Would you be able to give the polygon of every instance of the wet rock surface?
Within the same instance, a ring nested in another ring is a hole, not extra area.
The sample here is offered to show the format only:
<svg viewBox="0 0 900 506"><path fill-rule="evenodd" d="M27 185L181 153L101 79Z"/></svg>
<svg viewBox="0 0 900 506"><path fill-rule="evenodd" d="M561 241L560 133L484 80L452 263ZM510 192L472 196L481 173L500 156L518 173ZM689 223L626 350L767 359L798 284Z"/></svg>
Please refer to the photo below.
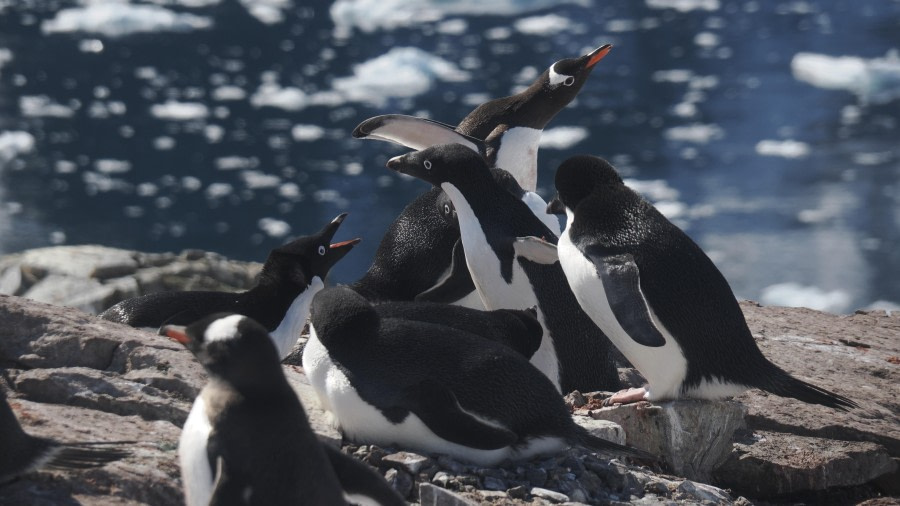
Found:
<svg viewBox="0 0 900 506"><path fill-rule="evenodd" d="M342 439L327 414L318 409L316 395L297 364L283 367L322 440L375 467L411 502L426 504L749 504L750 500L815 503L824 498L837 498L844 503L889 504L897 501L897 460L900 455L900 409L895 398L900 360L900 316L877 311L840 317L803 309L772 308L741 303L761 350L774 362L799 377L859 401L861 408L848 414L752 391L731 402L682 401L654 406L643 404L602 409L595 404L602 395L589 393L567 396L579 422L635 445L644 435L632 422L671 422L676 413L682 440L711 441L711 435L698 432L740 425L736 412L746 408L745 428L737 430L735 439L714 447L724 448L723 463L706 479L669 467L647 467L573 449L554 456L488 468L472 466L441 455L418 455L414 450L356 444ZM177 504L182 501L176 451L180 430L194 397L205 382L205 373L186 349L160 336L103 321L82 311L45 304L18 297L0 296L0 387L7 389L14 410L28 432L61 440L136 440L133 455L119 462L84 471L39 471L0 487L0 504ZM141 285L147 272L187 273L182 287L222 288L227 277L236 291L251 285L254 266L200 253L167 256L153 267L147 257L114 255L111 260L58 268L27 253L0 258L0 287L23 295L44 279L46 290L78 273L94 273L84 278L103 287ZM630 371L619 371L633 385L641 379ZM677 451L677 457L691 463L690 452Z"/></svg>

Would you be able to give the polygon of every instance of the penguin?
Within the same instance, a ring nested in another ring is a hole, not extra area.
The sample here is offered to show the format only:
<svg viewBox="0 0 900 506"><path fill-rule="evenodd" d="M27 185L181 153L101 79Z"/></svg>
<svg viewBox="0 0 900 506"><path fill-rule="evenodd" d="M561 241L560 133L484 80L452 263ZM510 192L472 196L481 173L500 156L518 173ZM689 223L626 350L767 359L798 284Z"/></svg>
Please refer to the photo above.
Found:
<svg viewBox="0 0 900 506"><path fill-rule="evenodd" d="M757 347L737 301L723 275L699 246L637 193L626 186L614 168L602 158L584 155L569 158L559 166L555 178L557 193L547 207L547 212L567 215L566 227L556 246L543 241L531 241L555 252L581 307L650 383L647 388L621 392L612 398L612 402L654 401L679 398L719 399L740 393L749 388L759 388L771 393L842 410L858 406L854 401L797 379L767 360Z"/></svg>
<svg viewBox="0 0 900 506"><path fill-rule="evenodd" d="M23 430L7 400L5 392L0 388L0 457L0 485L18 476L38 469L45 468L62 470L91 468L128 457L131 453L125 447L135 441L101 442L82 442L62 443L49 439L30 435Z"/></svg>
<svg viewBox="0 0 900 506"><path fill-rule="evenodd" d="M386 140L417 150L440 144L459 143L485 155L489 166L502 168L510 172L525 190L534 192L537 186L537 152L542 130L555 116L577 96L596 64L606 56L612 48L612 44L605 44L580 57L563 59L554 63L534 80L525 90L513 95L488 101L475 108L455 127L432 120L397 114L377 116L364 121L355 128L352 134L355 138ZM489 139L492 135L496 138L502 136L502 140L491 147L479 141Z"/></svg>
<svg viewBox="0 0 900 506"><path fill-rule="evenodd" d="M149 294L120 302L100 314L100 318L136 327L151 327L156 329L166 324L188 324L210 314L224 311L248 315L263 324L275 342L280 356L286 357L299 338L308 316L309 305L313 295L324 287L324 279L333 265L342 258L359 242L360 238L329 244L347 214L343 213L335 218L317 234L301 237L272 250L263 266L256 285L247 291L238 293L206 291L164 292Z"/></svg>
<svg viewBox="0 0 900 506"><path fill-rule="evenodd" d="M183 428L178 450L187 506L232 503L253 505L284 504L310 505L346 503L400 505L406 504L375 471L319 441L309 424L303 407L284 375L275 346L265 327L247 316L225 313L215 313L187 326L164 325L159 332L185 345L206 369L209 379L196 399Z"/></svg>
<svg viewBox="0 0 900 506"><path fill-rule="evenodd" d="M555 242L557 238L544 223L536 217L526 204L499 185L481 156L458 143L436 146L390 159L387 164L389 169L419 178L441 188L451 199L456 210L467 267L485 306L489 309L524 309L536 306L538 319L546 331L540 349L532 358L532 363L564 393L572 391L618 390L619 382L612 347L609 341L578 305L558 264L545 265L522 257L516 238L523 236L537 236Z"/></svg>
<svg viewBox="0 0 900 506"><path fill-rule="evenodd" d="M447 325L399 318L382 317L369 301L347 286L325 288L314 298L311 309L310 338L303 352L303 367L321 403L346 437L360 443L398 446L419 451L440 453L485 467L507 460L522 460L576 446L623 455L647 457L646 453L592 436L575 423L554 385L521 355L503 345Z"/></svg>

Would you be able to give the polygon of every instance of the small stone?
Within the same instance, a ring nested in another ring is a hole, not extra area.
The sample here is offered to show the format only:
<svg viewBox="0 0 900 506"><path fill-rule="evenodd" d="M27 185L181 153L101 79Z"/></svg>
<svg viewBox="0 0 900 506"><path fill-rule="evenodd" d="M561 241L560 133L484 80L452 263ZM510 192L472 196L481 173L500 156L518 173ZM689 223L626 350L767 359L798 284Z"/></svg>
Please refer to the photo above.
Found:
<svg viewBox="0 0 900 506"><path fill-rule="evenodd" d="M402 471L392 468L385 473L385 479L391 487L399 493L403 497L408 497L413 487L414 483L412 477L408 474Z"/></svg>
<svg viewBox="0 0 900 506"><path fill-rule="evenodd" d="M465 472L467 468L465 465L445 455L442 455L437 458L437 464L442 468L454 474L461 474Z"/></svg>
<svg viewBox="0 0 900 506"><path fill-rule="evenodd" d="M488 476L483 479L483 488L487 490L498 491L507 489L507 485L505 481L491 476Z"/></svg>
<svg viewBox="0 0 900 506"><path fill-rule="evenodd" d="M693 499L703 501L710 501L719 504L727 504L733 501L729 494L723 490L713 486L695 482L691 480L686 480L677 487L676 491L686 495Z"/></svg>
<svg viewBox="0 0 900 506"><path fill-rule="evenodd" d="M423 483L419 485L419 498L421 506L478 506L477 502L468 499L458 494L436 486L429 483Z"/></svg>
<svg viewBox="0 0 900 506"><path fill-rule="evenodd" d="M666 495L670 493L669 489L666 483L656 480L647 482L644 486L644 492L660 495Z"/></svg>
<svg viewBox="0 0 900 506"><path fill-rule="evenodd" d="M571 499L563 493L553 491L546 489L538 487L533 487L531 490L531 494L535 496L549 501L555 503L563 503L568 501Z"/></svg>
<svg viewBox="0 0 900 506"><path fill-rule="evenodd" d="M530 483L534 486L540 487L545 485L547 480L548 475L547 471L541 468L528 468L525 473L525 477L529 483Z"/></svg>
<svg viewBox="0 0 900 506"><path fill-rule="evenodd" d="M576 423L588 430L588 432L597 437L622 445L626 445L626 433L622 426L617 423L608 420L596 419L590 417L577 415L572 417Z"/></svg>
<svg viewBox="0 0 900 506"><path fill-rule="evenodd" d="M447 487L449 483L452 478L451 475L443 471L438 471L431 480L431 482L444 488L448 488Z"/></svg>
<svg viewBox="0 0 900 506"><path fill-rule="evenodd" d="M428 457L410 452L402 451L385 456L382 460L386 465L402 469L415 476L424 467L431 464L432 460Z"/></svg>
<svg viewBox="0 0 900 506"><path fill-rule="evenodd" d="M587 404L587 400L580 391L575 390L570 393L563 398L567 406L571 409L576 409L581 407Z"/></svg>
<svg viewBox="0 0 900 506"><path fill-rule="evenodd" d="M482 498L488 501L492 501L504 499L508 497L505 491L480 490L479 489L478 493Z"/></svg>
<svg viewBox="0 0 900 506"><path fill-rule="evenodd" d="M517 499L525 499L529 494L529 489L524 486L516 486L507 490L507 494L512 498Z"/></svg>

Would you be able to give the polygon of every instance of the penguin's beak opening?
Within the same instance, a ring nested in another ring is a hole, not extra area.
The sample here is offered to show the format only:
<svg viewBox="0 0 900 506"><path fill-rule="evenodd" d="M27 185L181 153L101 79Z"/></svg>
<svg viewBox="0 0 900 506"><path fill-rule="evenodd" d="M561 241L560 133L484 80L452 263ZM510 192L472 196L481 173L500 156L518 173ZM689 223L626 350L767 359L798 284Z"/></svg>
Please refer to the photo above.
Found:
<svg viewBox="0 0 900 506"><path fill-rule="evenodd" d="M557 195L548 204L546 210L546 214L565 214L565 207Z"/></svg>
<svg viewBox="0 0 900 506"><path fill-rule="evenodd" d="M159 329L159 335L164 335L175 341L187 346L192 340L186 333L186 329L184 326L172 325L165 325Z"/></svg>
<svg viewBox="0 0 900 506"><path fill-rule="evenodd" d="M587 55L588 60L584 68L590 69L606 56L613 47L611 44L606 44L596 49Z"/></svg>
<svg viewBox="0 0 900 506"><path fill-rule="evenodd" d="M329 249L333 254L338 253L336 260L341 258L357 244L361 241L361 237L330 244ZM345 219L348 213L342 213L333 219L320 234L324 239L330 243L338 229Z"/></svg>

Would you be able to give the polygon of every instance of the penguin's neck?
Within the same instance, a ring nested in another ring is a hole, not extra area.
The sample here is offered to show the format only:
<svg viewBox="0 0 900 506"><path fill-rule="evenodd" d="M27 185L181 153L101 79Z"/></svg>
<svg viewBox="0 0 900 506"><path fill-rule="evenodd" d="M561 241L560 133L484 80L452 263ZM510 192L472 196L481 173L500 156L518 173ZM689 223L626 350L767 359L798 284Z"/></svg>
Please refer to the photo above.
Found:
<svg viewBox="0 0 900 506"><path fill-rule="evenodd" d="M325 287L321 277L314 276L306 289L296 295L276 328L269 334L275 344L280 358L285 358L296 344L309 317L311 303L314 296Z"/></svg>
<svg viewBox="0 0 900 506"><path fill-rule="evenodd" d="M503 135L499 142L499 146L494 150L494 166L509 171L525 191L535 192L537 184L537 154L543 130L524 126L516 126L508 129Z"/></svg>

